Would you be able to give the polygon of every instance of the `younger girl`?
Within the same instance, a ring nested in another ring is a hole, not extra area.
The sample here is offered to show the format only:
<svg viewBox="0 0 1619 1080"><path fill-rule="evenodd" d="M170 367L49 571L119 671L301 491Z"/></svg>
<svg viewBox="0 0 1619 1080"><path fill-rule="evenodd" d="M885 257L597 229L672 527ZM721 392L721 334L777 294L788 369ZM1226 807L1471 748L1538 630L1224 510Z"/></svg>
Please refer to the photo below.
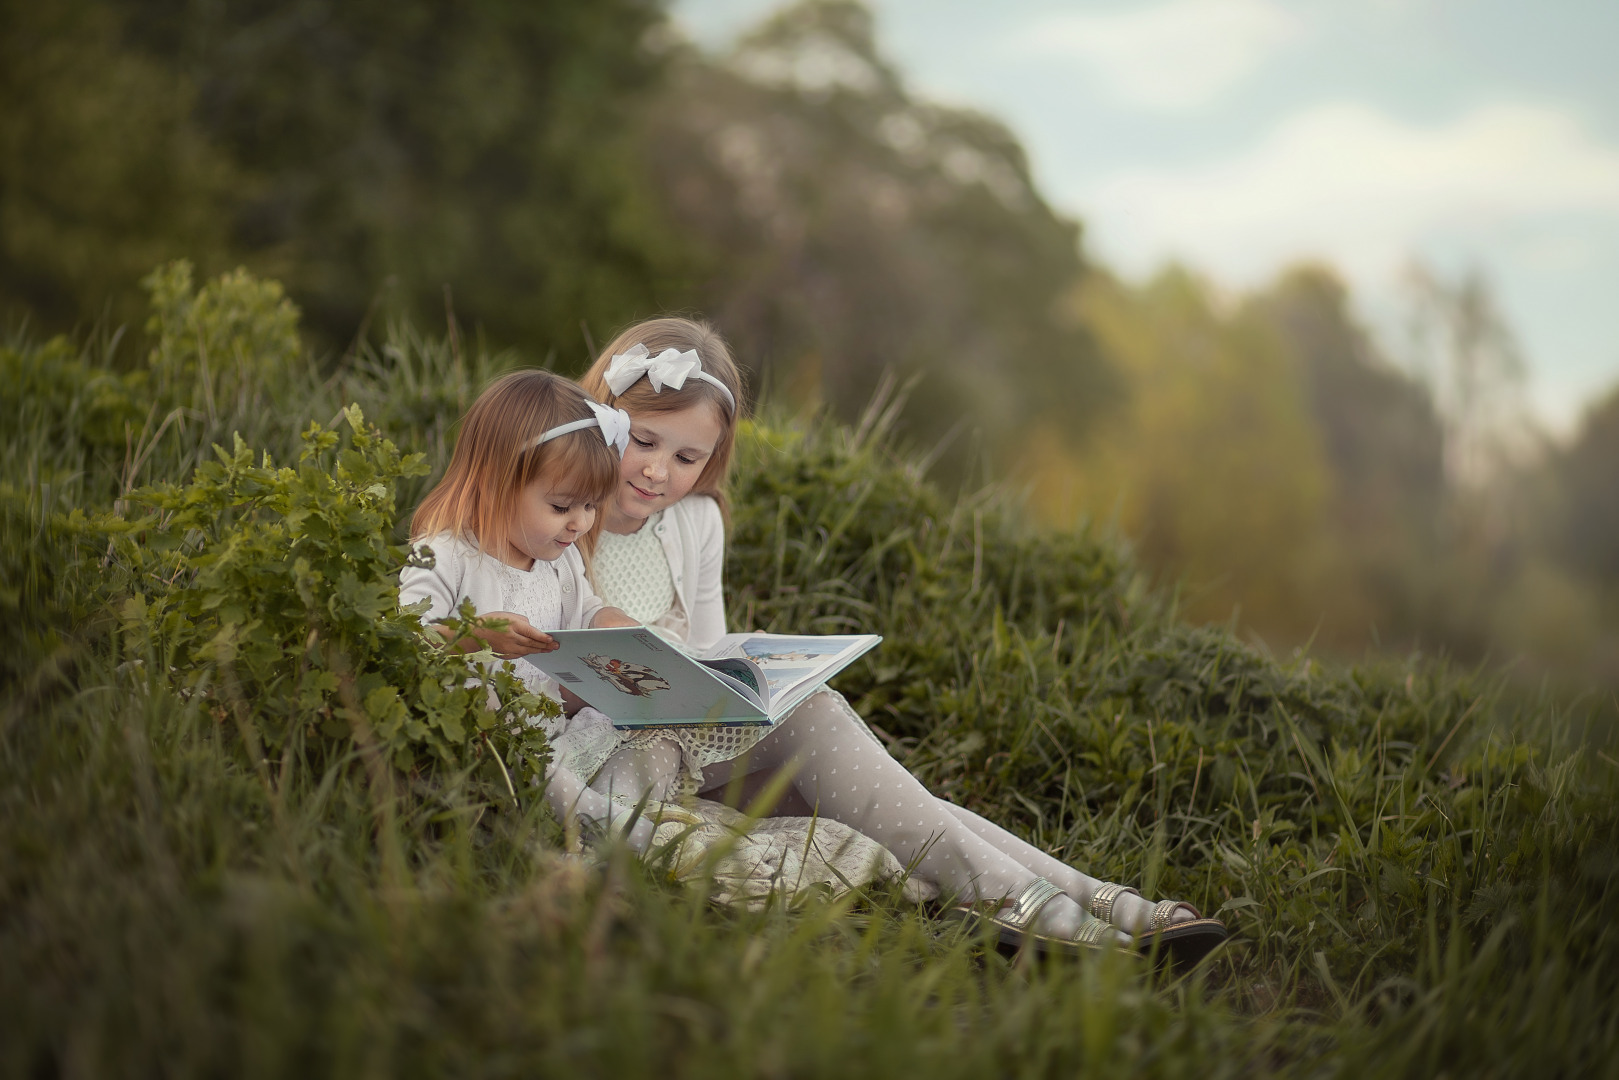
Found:
<svg viewBox="0 0 1619 1080"><path fill-rule="evenodd" d="M592 783L595 790L630 800L695 791L718 798L735 777L746 788L761 775L790 769L789 796L777 812L818 814L857 829L887 848L916 875L965 902L950 910L961 918L990 921L1007 944L1032 939L1041 947L1065 952L1109 940L1163 943L1189 961L1224 939L1225 927L1177 901L1148 904L1133 889L1094 880L966 809L937 798L889 754L840 694L826 690L812 696L771 729L668 729L638 733L607 761ZM722 586L724 494L742 391L739 373L722 338L707 324L663 317L634 325L610 343L581 382L595 398L630 414L630 436L615 492L603 505L603 531L595 557L594 579L602 594L634 616L702 650L725 632Z"/></svg>
<svg viewBox="0 0 1619 1080"><path fill-rule="evenodd" d="M432 567L410 567L401 572L401 605L428 600L427 622L444 619L469 598L479 614L506 621L505 630L479 629L462 647L486 645L506 660L557 648L547 630L631 624L620 610L606 606L590 586L577 544L594 533L598 507L617 487L627 417L592 400L574 384L547 371L531 370L504 375L483 393L464 417L446 475L421 503L412 519L412 541L432 551ZM544 722L554 757L547 778L547 797L559 817L577 813L604 827L611 824L608 801L585 789L580 777L593 774L617 744L616 732L601 713L583 708L570 717ZM507 665L536 693L552 693L551 684L532 664ZM651 836L650 824L639 821L632 839L644 846Z"/></svg>

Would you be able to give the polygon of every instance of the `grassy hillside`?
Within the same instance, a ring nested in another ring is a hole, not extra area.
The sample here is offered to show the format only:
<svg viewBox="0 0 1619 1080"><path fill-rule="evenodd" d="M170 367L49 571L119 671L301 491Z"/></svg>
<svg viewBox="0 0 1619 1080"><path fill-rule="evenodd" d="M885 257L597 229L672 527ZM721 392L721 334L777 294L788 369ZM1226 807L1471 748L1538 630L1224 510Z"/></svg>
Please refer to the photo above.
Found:
<svg viewBox="0 0 1619 1080"><path fill-rule="evenodd" d="M1618 1075L1619 762L1608 704L1512 698L1490 674L1390 658L1349 672L1261 655L1218 628L1191 627L1106 543L1030 529L1003 491L946 501L890 443L880 409L859 429L760 423L743 438L727 573L733 622L775 630L873 629L887 642L838 683L925 782L1088 870L1219 912L1236 931L1231 946L1188 981L1155 976L1124 956L1046 965L1003 960L886 893L751 915L720 910L619 854L598 872L561 857L559 834L525 786L504 781L525 755L503 724L523 704L505 687L505 714L439 698L427 685L452 675L375 606L406 510L445 458L449 427L491 372L510 362L396 329L382 346L320 371L298 344L294 314L273 287L239 277L196 289L176 270L155 277L150 353L121 336L1 348L0 675L0 1066L7 1074L690 1075L1410 1075Z"/></svg>

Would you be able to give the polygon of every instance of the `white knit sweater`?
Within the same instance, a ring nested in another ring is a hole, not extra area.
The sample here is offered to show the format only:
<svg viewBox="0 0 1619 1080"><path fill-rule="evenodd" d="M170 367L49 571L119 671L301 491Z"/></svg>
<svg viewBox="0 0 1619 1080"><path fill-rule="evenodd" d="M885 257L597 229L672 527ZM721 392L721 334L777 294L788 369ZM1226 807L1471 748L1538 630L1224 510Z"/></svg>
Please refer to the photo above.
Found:
<svg viewBox="0 0 1619 1080"><path fill-rule="evenodd" d="M582 560L576 549L569 547L558 559L547 562L537 560L533 568L526 572L507 566L495 557L483 553L474 544L446 533L419 542L416 548L431 547L436 560L433 569L409 567L401 572L400 604L404 606L427 598L431 604L423 622L440 621L456 610L463 599L470 598L479 613L514 610L506 605L513 575L554 573L561 593L561 623L555 626L535 624L542 631L585 628L605 605L588 581ZM528 618L528 612L514 611Z"/></svg>

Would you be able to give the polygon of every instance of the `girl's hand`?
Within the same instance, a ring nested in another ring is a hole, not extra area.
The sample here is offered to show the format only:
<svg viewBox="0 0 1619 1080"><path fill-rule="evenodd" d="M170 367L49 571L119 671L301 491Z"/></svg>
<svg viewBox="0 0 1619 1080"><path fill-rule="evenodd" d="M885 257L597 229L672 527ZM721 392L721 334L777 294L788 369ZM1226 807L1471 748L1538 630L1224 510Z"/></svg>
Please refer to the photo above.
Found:
<svg viewBox="0 0 1619 1080"><path fill-rule="evenodd" d="M592 628L610 628L637 627L643 624L639 621L634 619L618 608L609 606L599 610L594 617L591 624Z"/></svg>
<svg viewBox="0 0 1619 1080"><path fill-rule="evenodd" d="M457 645L462 651L473 651L485 644L498 656L505 659L515 659L526 655L553 651L560 647L551 636L537 629L524 617L516 613L495 611L483 614L486 618L506 621L507 625L503 631L481 626L472 631L472 636L461 640ZM441 626L440 630L448 637L449 630Z"/></svg>
<svg viewBox="0 0 1619 1080"><path fill-rule="evenodd" d="M487 618L507 620L507 630L499 631L481 628L473 632L481 639L486 642L497 655L509 660L534 653L544 653L556 650L560 646L551 636L537 629L524 616L509 612L486 612Z"/></svg>

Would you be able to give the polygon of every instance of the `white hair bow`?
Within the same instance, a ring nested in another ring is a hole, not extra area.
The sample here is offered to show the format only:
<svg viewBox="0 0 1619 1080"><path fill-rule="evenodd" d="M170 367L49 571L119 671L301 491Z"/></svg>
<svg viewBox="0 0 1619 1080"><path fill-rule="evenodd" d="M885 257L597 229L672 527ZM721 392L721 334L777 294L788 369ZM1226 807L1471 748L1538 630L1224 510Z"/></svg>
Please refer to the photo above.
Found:
<svg viewBox="0 0 1619 1080"><path fill-rule="evenodd" d="M560 425L542 433L531 445L536 447L562 435L594 426L599 427L605 442L616 450L621 459L627 447L630 434L630 416L625 410L609 407L593 400L587 400L587 404L591 409L594 416Z"/></svg>
<svg viewBox="0 0 1619 1080"><path fill-rule="evenodd" d="M717 386L729 403L733 414L738 406L730 389L720 380L702 369L700 357L695 350L679 351L671 347L653 357L643 343L637 343L626 352L614 355L603 378L614 395L620 395L642 377L646 377L655 392L661 392L665 386L677 390L682 388L689 377Z"/></svg>
<svg viewBox="0 0 1619 1080"><path fill-rule="evenodd" d="M592 399L587 402L595 415L601 429L605 441L622 457L627 448L630 435L631 418L626 410L609 407Z"/></svg>

